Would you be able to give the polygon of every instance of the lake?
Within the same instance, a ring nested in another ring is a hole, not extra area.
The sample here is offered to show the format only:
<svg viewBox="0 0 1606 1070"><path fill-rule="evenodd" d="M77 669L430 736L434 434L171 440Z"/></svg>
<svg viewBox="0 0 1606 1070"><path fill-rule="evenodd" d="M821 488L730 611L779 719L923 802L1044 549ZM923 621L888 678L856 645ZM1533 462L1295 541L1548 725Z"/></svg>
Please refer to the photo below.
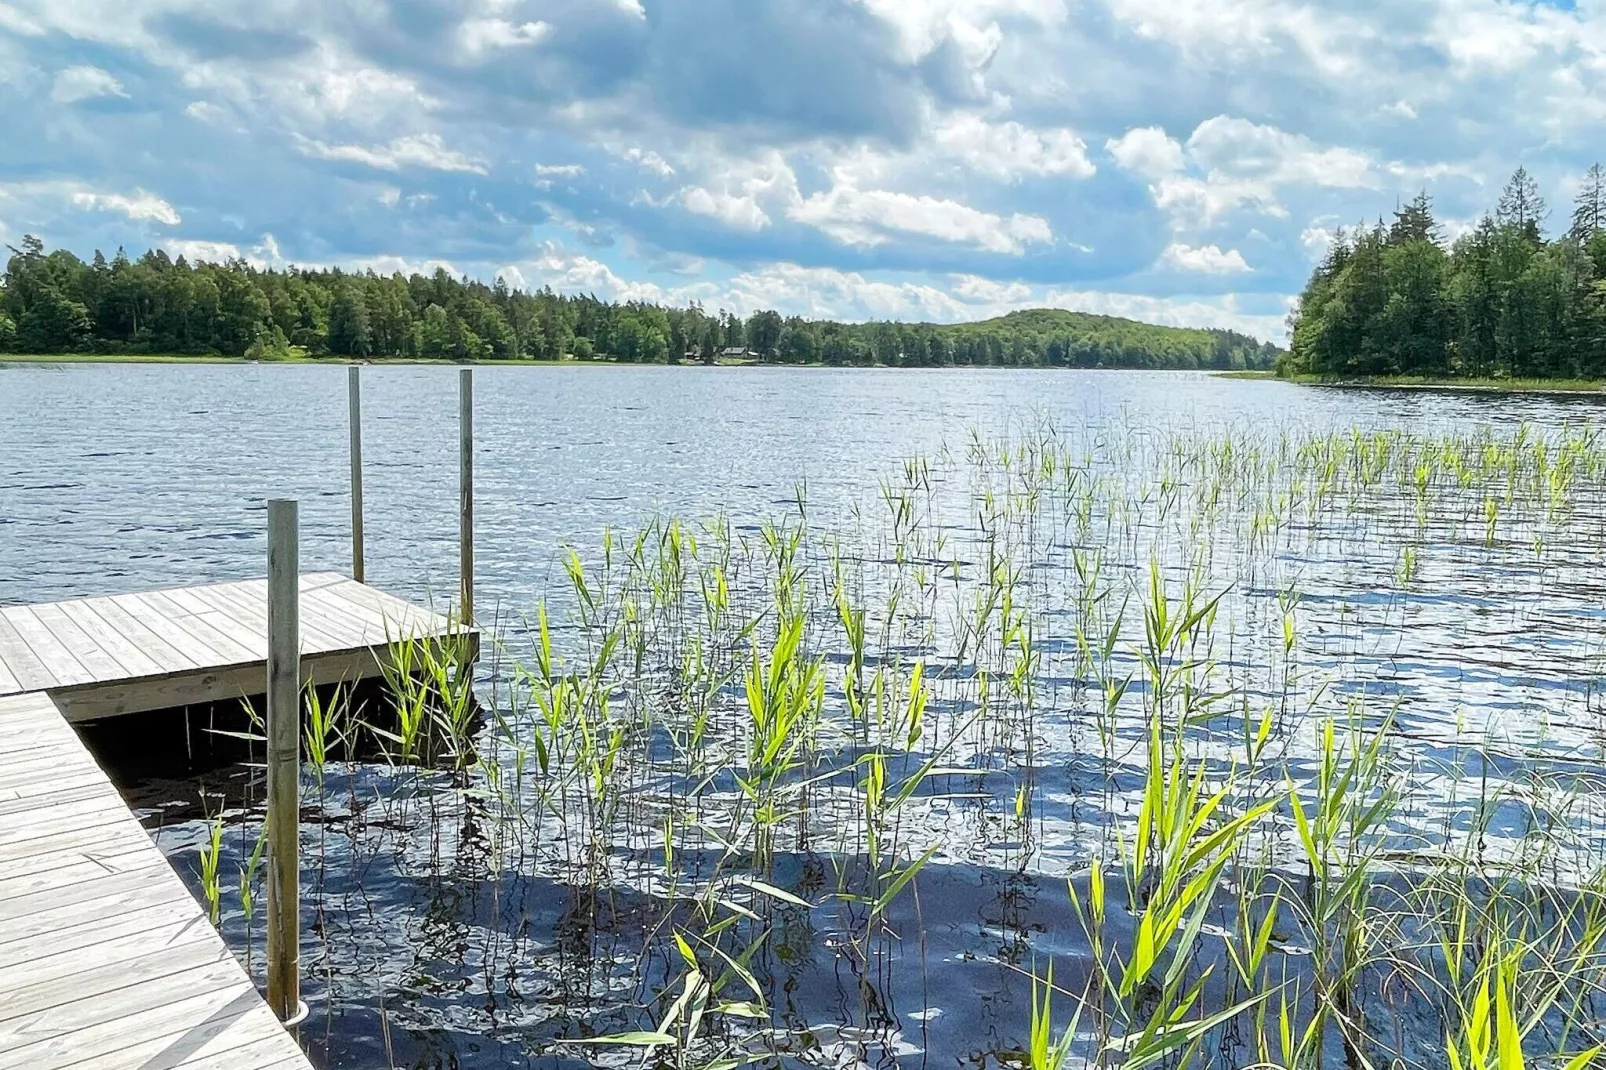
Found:
<svg viewBox="0 0 1606 1070"><path fill-rule="evenodd" d="M1023 1058L1039 974L1085 997L1103 974L1087 915L1092 874L1121 872L1177 770L1190 771L1243 823L1190 946L1204 999L1227 1007L1277 974L1296 987L1331 970L1358 993L1437 974L1416 957L1423 937L1473 898L1440 892L1516 873L1521 887L1594 888L1606 826L1599 703L1606 540L1606 453L1597 398L1332 390L1182 373L573 367L476 369L477 605L507 647L479 667L479 693L489 712L460 768L403 760L336 763L307 780L304 1043L320 1067L641 1064L641 1047L574 1043L631 1032L692 1031L657 1047L649 1065L994 1066ZM39 601L262 575L266 498L302 501L302 568L350 571L344 367L72 365L0 368L0 603ZM368 582L415 600L450 601L457 573L457 370L431 367L364 368ZM260 785L248 765L120 785L192 886L211 813L224 813L224 935L260 969L260 918L233 888L260 831ZM1435 1066L1439 1011L1357 995L1342 1006L1379 1057ZM1332 803L1331 853L1374 877L1357 900L1326 899L1289 786L1317 813ZM1139 864L1104 925L1120 947L1168 887ZM1200 1065L1259 1061L1249 1009L1201 1038ZM1113 1042L1149 1004L1101 990L1077 1048ZM1262 964L1239 969L1235 932L1299 901ZM1301 1009L1316 1038L1301 1060L1346 1058L1350 1026ZM1386 919L1361 952L1329 941L1348 911ZM538 618L544 606L555 662L543 664ZM689 1025L679 994L711 1008Z"/></svg>

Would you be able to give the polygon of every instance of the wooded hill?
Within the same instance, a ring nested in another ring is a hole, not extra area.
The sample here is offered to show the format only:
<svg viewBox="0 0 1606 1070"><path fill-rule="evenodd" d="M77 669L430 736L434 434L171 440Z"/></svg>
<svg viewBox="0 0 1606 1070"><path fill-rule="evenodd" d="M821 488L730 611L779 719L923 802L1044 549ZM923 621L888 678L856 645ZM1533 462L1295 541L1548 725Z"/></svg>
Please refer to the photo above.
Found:
<svg viewBox="0 0 1606 1070"><path fill-rule="evenodd" d="M268 360L296 355L383 358L616 360L625 362L714 361L727 352L764 363L927 366L967 365L1238 369L1270 367L1281 353L1276 347L1235 332L1164 327L1118 318L1047 309L1018 312L984 322L950 325L879 322L851 324L757 312L745 319L728 313L554 293L551 289L527 292L445 273L382 276L331 269L262 269L243 261L190 263L156 248L132 260L119 249L109 260L98 251L86 262L67 250L46 251L40 240L27 236L9 258L0 293L0 352L55 354L72 352L243 355Z"/></svg>

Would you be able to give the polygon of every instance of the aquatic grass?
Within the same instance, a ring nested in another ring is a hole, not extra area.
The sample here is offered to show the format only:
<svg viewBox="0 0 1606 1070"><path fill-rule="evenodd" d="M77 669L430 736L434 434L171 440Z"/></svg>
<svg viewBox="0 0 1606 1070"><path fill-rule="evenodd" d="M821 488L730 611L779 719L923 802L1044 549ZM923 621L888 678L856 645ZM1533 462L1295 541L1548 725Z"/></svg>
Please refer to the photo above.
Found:
<svg viewBox="0 0 1606 1070"><path fill-rule="evenodd" d="M457 1000L452 1027L516 1037L533 1059L584 1039L588 1056L655 1065L902 1065L952 1047L984 1003L991 1032L975 1031L976 1058L1048 1066L1448 1068L1515 1059L1559 1068L1601 1042L1606 824L1589 694L1511 682L1586 663L1588 616L1569 616L1600 543L1606 452L1587 428L1481 430L1066 431L1031 425L899 465L859 508L828 512L802 488L771 517L648 518L633 532L564 554L553 586L480 674L476 711L462 664L410 645L392 653L394 721L368 711L392 768L329 770L349 786L327 835L352 865L403 869L428 904L408 939L440 939L415 956L446 972L454 954L485 965L463 983L495 1011ZM1022 978L1044 962L1027 995L1000 984L960 998L998 973ZM390 997L386 1014L421 1031L438 1022ZM1552 655L1520 646L1530 635L1567 638ZM390 990L415 984L413 947ZM1050 990L1071 1026L1050 1026Z"/></svg>

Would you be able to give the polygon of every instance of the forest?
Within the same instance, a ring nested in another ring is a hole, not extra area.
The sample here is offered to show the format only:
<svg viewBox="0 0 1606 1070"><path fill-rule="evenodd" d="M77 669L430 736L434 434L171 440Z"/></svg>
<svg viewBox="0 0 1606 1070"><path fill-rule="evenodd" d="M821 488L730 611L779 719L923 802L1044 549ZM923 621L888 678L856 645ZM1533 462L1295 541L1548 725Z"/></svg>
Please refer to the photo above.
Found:
<svg viewBox="0 0 1606 1070"><path fill-rule="evenodd" d="M1338 378L1405 376L1436 378L1538 379L1606 377L1606 173L1598 163L1584 176L1566 232L1546 238L1548 209L1534 178L1520 167L1503 190L1495 209L1449 242L1425 191L1396 211L1392 220L1339 233L1310 279L1290 318L1292 346L1279 371Z"/></svg>
<svg viewBox="0 0 1606 1070"><path fill-rule="evenodd" d="M303 357L474 360L600 360L653 363L731 359L788 364L915 366L967 365L1245 369L1270 368L1282 354L1278 348L1237 332L1163 327L1120 318L1049 309L1030 310L969 324L845 323L789 317L764 309L745 318L726 311L708 312L696 304L683 308L510 288L502 278L490 284L436 270L432 275L261 268L242 260L192 263L155 248L132 260L121 249L109 260L98 250L89 261L30 236L11 252L0 288L0 352L47 355L67 353L232 355L264 360Z"/></svg>

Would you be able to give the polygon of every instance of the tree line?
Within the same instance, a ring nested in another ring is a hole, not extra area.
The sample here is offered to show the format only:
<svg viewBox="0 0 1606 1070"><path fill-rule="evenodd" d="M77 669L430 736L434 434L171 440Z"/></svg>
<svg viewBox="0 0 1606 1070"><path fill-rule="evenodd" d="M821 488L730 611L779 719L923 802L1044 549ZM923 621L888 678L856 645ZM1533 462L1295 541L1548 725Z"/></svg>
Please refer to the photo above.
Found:
<svg viewBox="0 0 1606 1070"><path fill-rule="evenodd" d="M1340 232L1312 275L1290 318L1292 342L1283 370L1329 376L1398 376L1514 378L1593 378L1606 376L1606 171L1597 163L1586 173L1566 231L1550 239L1544 234L1548 210L1535 179L1520 167L1503 190L1495 209L1454 240L1448 243L1425 191L1396 211L1392 221Z"/></svg>
<svg viewBox="0 0 1606 1070"><path fill-rule="evenodd" d="M793 364L934 366L951 365L1195 368L1270 368L1280 350L1236 332L1171 328L1059 310L1031 310L972 324L845 323L790 317L765 309L744 318L723 310L711 314L695 303L684 308L512 288L500 277L492 285L438 269L431 275L259 267L242 260L191 263L155 248L132 260L120 248L109 261L99 250L88 262L30 236L11 252L0 287L0 352L39 354L71 353L221 354L271 360L299 356L350 358L434 358L456 360L606 360L647 363L742 359Z"/></svg>

